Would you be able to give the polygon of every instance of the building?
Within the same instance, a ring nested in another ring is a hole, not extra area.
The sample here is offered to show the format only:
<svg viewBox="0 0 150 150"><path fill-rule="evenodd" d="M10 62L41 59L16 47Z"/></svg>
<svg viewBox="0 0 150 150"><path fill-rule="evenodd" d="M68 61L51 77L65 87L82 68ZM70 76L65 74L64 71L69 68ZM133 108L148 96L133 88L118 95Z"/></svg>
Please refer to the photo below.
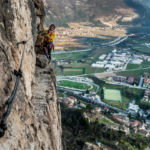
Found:
<svg viewBox="0 0 150 150"><path fill-rule="evenodd" d="M104 64L92 64L91 67L96 68L104 68Z"/></svg>
<svg viewBox="0 0 150 150"><path fill-rule="evenodd" d="M136 129L137 132L138 128L141 124L142 123L137 120L133 120L135 121L130 122L130 127L133 127L131 128Z"/></svg>
<svg viewBox="0 0 150 150"><path fill-rule="evenodd" d="M111 64L117 66L121 66L123 63L119 61L110 61Z"/></svg>
<svg viewBox="0 0 150 150"><path fill-rule="evenodd" d="M131 103L130 102L127 108L127 111L133 115L136 115L139 111L140 109L138 105Z"/></svg>
<svg viewBox="0 0 150 150"><path fill-rule="evenodd" d="M140 64L144 61L141 59L133 59L131 63L134 64Z"/></svg>
<svg viewBox="0 0 150 150"><path fill-rule="evenodd" d="M114 76L113 79L114 81L121 82L126 82L127 78L128 77L120 76Z"/></svg>
<svg viewBox="0 0 150 150"><path fill-rule="evenodd" d="M113 70L115 67L115 65L110 64L106 64L105 67L106 69Z"/></svg>
<svg viewBox="0 0 150 150"><path fill-rule="evenodd" d="M146 119L146 121L145 121L147 125L150 125L150 119Z"/></svg>
<svg viewBox="0 0 150 150"><path fill-rule="evenodd" d="M63 102L70 107L73 107L75 103L77 100L75 97L69 96L71 97L60 99L59 98L60 102Z"/></svg>
<svg viewBox="0 0 150 150"><path fill-rule="evenodd" d="M140 130L137 132L143 136L147 136L146 137L150 136L150 132L146 130L142 130L144 129Z"/></svg>
<svg viewBox="0 0 150 150"><path fill-rule="evenodd" d="M143 100L147 101L148 103L150 94L150 89L146 89L144 93L144 95Z"/></svg>
<svg viewBox="0 0 150 150"><path fill-rule="evenodd" d="M150 78L149 77L145 77L143 87L148 88L150 88Z"/></svg>
<svg viewBox="0 0 150 150"><path fill-rule="evenodd" d="M132 84L133 86L134 82L134 77L128 77L127 82L128 84Z"/></svg>
<svg viewBox="0 0 150 150"><path fill-rule="evenodd" d="M82 103L80 103L79 107L82 108L86 108L86 105Z"/></svg>
<svg viewBox="0 0 150 150"><path fill-rule="evenodd" d="M100 60L104 60L106 56L106 54L104 54L99 57Z"/></svg>
<svg viewBox="0 0 150 150"><path fill-rule="evenodd" d="M71 96L69 96L68 99L69 101L73 101L71 102L73 103L77 102L77 99L75 97Z"/></svg>
<svg viewBox="0 0 150 150"><path fill-rule="evenodd" d="M129 126L129 118L126 116L119 114L113 114L113 118L119 121L120 122L124 123L125 125Z"/></svg>
<svg viewBox="0 0 150 150"><path fill-rule="evenodd" d="M101 112L101 108L99 107L95 107L95 109L97 112Z"/></svg>

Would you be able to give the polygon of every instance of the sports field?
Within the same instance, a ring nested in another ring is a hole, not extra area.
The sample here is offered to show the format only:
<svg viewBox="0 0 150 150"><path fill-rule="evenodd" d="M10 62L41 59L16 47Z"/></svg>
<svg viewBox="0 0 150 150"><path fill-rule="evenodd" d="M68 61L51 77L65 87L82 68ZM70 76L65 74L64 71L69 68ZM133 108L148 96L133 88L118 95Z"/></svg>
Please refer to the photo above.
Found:
<svg viewBox="0 0 150 150"><path fill-rule="evenodd" d="M73 82L74 81L64 80L62 81L57 85L61 86L73 88L84 90L90 89L91 87L91 86L85 83Z"/></svg>
<svg viewBox="0 0 150 150"><path fill-rule="evenodd" d="M104 100L112 101L116 101L114 102L119 101L120 101L121 103L122 99L120 90L108 89L104 89Z"/></svg>

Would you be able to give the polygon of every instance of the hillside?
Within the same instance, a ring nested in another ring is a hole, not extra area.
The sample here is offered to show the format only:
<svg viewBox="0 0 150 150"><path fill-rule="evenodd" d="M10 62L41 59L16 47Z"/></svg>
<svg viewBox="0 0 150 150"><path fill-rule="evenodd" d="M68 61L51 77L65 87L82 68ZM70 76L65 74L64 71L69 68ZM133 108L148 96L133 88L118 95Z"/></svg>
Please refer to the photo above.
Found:
<svg viewBox="0 0 150 150"><path fill-rule="evenodd" d="M55 2L52 0L46 0L47 6L46 10L47 14L47 23L51 21L52 22L54 22L59 25L65 25L69 22L73 22L71 21L78 22L89 21L96 24L96 25L115 26L119 24L124 25L134 24L139 25L147 24L149 16L148 7L150 3L148 1L130 0L91 0L61 0L55 0ZM141 19L143 19L146 21L142 22L141 23Z"/></svg>

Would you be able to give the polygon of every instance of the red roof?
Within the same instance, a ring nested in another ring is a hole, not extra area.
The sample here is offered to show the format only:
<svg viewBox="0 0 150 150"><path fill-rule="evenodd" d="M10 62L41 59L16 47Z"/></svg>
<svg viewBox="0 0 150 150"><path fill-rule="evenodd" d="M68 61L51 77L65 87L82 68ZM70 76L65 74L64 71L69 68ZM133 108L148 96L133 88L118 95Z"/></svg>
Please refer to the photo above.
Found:
<svg viewBox="0 0 150 150"><path fill-rule="evenodd" d="M123 118L124 117L119 115L113 114L113 116L114 118L122 120Z"/></svg>
<svg viewBox="0 0 150 150"><path fill-rule="evenodd" d="M145 78L144 83L145 84L150 84L150 78Z"/></svg>
<svg viewBox="0 0 150 150"><path fill-rule="evenodd" d="M137 120L135 120L135 121L130 123L131 126L134 127L135 127L141 124L142 123Z"/></svg>
<svg viewBox="0 0 150 150"><path fill-rule="evenodd" d="M134 77L128 77L127 83L128 82L129 83L133 83L134 81Z"/></svg>
<svg viewBox="0 0 150 150"><path fill-rule="evenodd" d="M70 99L75 101L77 99L75 97L69 96L71 97L67 97Z"/></svg>

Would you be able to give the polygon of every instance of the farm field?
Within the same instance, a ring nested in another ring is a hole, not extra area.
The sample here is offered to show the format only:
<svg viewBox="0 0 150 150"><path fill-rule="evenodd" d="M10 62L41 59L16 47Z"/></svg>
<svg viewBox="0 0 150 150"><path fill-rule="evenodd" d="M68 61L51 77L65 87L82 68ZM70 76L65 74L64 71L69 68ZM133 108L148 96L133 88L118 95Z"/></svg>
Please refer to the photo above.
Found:
<svg viewBox="0 0 150 150"><path fill-rule="evenodd" d="M128 76L138 77L138 78L142 75L144 74L142 73L150 73L150 68L146 69L137 70L131 71L133 70L129 71L131 70L120 72L118 72L117 75L125 76L129 77Z"/></svg>
<svg viewBox="0 0 150 150"><path fill-rule="evenodd" d="M93 68L86 65L84 66L81 65L81 67L75 67L67 68L67 67L63 69L64 75L76 75L89 74L96 73L100 73L105 71L105 69L101 68Z"/></svg>
<svg viewBox="0 0 150 150"><path fill-rule="evenodd" d="M95 68L91 67L91 64L97 60L98 60L99 56L102 54L110 52L113 49L111 48L96 48L89 51L76 52L68 53L56 54L52 54L52 57L54 61L57 61L57 64L55 65L55 69L57 72L55 71L56 75L63 75L67 76L78 75L86 74L99 73L107 71L103 68ZM64 62L66 63L61 63L62 60L66 61Z"/></svg>
<svg viewBox="0 0 150 150"><path fill-rule="evenodd" d="M81 68L71 68L73 69L69 68L71 69L63 69L64 75L69 76L75 75L79 75L83 74L83 69Z"/></svg>
<svg viewBox="0 0 150 150"><path fill-rule="evenodd" d="M128 64L127 69L127 70L130 69L140 69L148 67L150 67L150 62L144 62L139 65L135 64Z"/></svg>

